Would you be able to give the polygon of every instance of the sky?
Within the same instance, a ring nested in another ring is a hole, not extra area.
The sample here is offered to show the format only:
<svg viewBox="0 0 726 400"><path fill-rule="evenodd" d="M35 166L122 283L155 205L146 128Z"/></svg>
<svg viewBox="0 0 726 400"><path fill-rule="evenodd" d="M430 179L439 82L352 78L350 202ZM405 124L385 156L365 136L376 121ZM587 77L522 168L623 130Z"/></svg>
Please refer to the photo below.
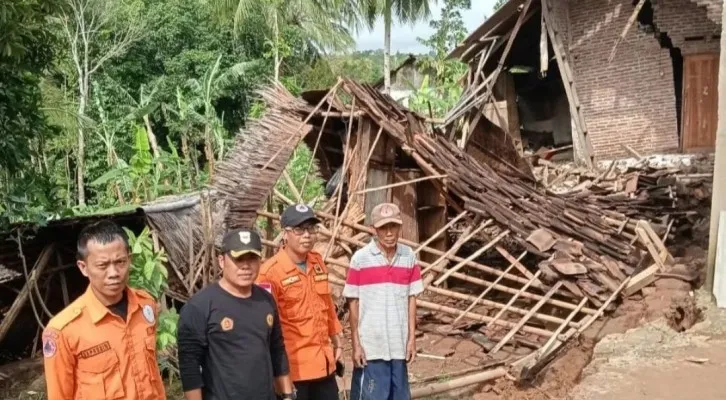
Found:
<svg viewBox="0 0 726 400"><path fill-rule="evenodd" d="M428 21L422 21L413 26L409 25L398 25L394 24L392 28L391 43L392 53L400 52L403 53L413 53L417 54L426 52L426 48L417 41L417 37L428 38L433 32ZM462 12L463 21L469 33L471 32L483 23L484 17L492 14L492 10L495 0L472 0L472 9ZM383 48L384 34L383 22L380 18L372 31L365 31L360 33L356 39L356 46L358 50L371 50ZM443 1L439 0L437 5L431 5L432 13L430 19L439 19L441 11L443 7Z"/></svg>

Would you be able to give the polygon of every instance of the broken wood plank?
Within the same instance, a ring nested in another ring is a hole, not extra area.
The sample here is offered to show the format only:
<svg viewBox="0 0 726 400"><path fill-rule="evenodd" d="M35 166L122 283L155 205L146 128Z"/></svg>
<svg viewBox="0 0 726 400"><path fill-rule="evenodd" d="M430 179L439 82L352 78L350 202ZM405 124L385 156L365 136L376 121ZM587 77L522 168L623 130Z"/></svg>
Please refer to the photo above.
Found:
<svg viewBox="0 0 726 400"><path fill-rule="evenodd" d="M639 0L639 1L628 20L623 30L616 40L608 58L608 64L612 63L616 53L618 46L622 40L624 40L631 26L632 26L646 1L647 0Z"/></svg>
<svg viewBox="0 0 726 400"><path fill-rule="evenodd" d="M559 290L562 285L562 282L559 282L553 286L538 303L535 304L526 315L521 318L517 323L495 346L488 354L494 354L498 352L529 320L545 303L547 300L553 296L555 292Z"/></svg>
<svg viewBox="0 0 726 400"><path fill-rule="evenodd" d="M505 230L496 237L491 241L468 257L463 261L456 265L452 268L448 270L437 280L433 283L437 286L444 282L445 280L455 272L456 272L469 262L480 256L482 254L487 251L502 239L507 236L510 232L509 230Z"/></svg>

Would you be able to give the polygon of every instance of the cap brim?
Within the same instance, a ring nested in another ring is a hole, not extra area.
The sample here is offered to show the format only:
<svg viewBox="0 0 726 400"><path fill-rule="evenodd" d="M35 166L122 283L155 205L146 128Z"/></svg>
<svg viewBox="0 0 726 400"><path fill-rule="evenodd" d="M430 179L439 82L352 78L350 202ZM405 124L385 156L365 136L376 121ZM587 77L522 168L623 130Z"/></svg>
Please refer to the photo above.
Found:
<svg viewBox="0 0 726 400"><path fill-rule="evenodd" d="M321 222L318 218L314 217L310 217L312 218L306 218L299 221L295 221L292 223L286 225L285 227L296 227L301 225L307 222L312 221L316 224L320 223Z"/></svg>
<svg viewBox="0 0 726 400"><path fill-rule="evenodd" d="M245 249L247 250L233 251L229 251L229 255L233 258L238 258L244 255L249 254L253 254L261 258L261 252L257 250L251 249Z"/></svg>
<svg viewBox="0 0 726 400"><path fill-rule="evenodd" d="M380 220L373 224L374 228L379 228L385 225L390 223L394 223L400 225L402 225L402 220L399 218L391 217L393 218L385 218Z"/></svg>

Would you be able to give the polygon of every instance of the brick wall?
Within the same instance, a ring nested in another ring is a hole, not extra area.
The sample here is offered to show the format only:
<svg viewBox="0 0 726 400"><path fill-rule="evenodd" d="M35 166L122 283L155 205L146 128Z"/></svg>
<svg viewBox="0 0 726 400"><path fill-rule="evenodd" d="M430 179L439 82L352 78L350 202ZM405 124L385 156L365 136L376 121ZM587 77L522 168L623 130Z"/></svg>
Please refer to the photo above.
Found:
<svg viewBox="0 0 726 400"><path fill-rule="evenodd" d="M702 53L718 53L720 49L720 40L710 38L713 34L720 35L721 31L720 25L709 19L709 11L710 7L707 3L719 2L716 0L652 0L654 11L654 23L659 31L666 33L671 39L674 46L680 49L683 55ZM704 36L709 40L686 41L685 38Z"/></svg>
<svg viewBox="0 0 726 400"><path fill-rule="evenodd" d="M634 25L619 45L615 59L609 65L608 58L616 38L621 32L632 12L633 6L631 0L571 0L569 13L571 42L570 53L576 77L576 83L590 137L597 158L605 158L627 155L622 145L626 144L644 154L673 152L678 150L678 137L672 63L668 49L662 49L652 34L642 32Z"/></svg>

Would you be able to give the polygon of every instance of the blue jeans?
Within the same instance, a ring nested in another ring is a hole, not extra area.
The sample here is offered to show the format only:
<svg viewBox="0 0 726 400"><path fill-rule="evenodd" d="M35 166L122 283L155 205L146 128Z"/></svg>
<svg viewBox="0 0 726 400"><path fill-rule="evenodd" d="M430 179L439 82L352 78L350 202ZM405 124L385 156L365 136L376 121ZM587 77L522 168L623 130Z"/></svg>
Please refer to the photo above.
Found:
<svg viewBox="0 0 726 400"><path fill-rule="evenodd" d="M369 360L364 368L354 368L352 376L351 389L351 400L410 400L410 390L408 380L407 365L405 360L393 360L389 361L379 360Z"/></svg>

